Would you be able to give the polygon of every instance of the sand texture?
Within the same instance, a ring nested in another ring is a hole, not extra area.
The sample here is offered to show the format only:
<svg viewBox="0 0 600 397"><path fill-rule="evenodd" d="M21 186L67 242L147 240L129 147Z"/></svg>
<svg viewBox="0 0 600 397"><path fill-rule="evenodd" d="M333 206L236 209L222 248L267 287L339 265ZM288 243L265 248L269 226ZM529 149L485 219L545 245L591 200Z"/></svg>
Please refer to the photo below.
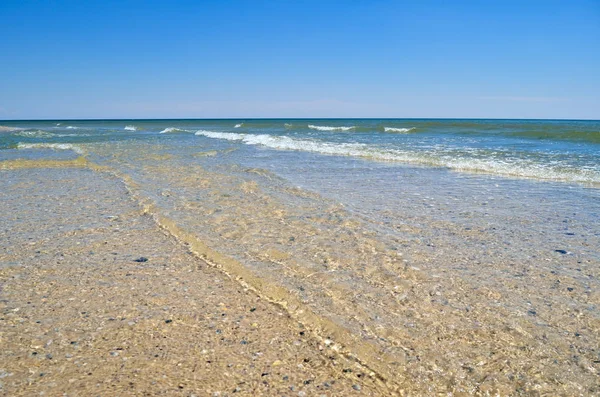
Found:
<svg viewBox="0 0 600 397"><path fill-rule="evenodd" d="M120 180L105 174L77 168L36 168L0 171L0 269L0 394L10 396L29 395L70 396L110 395L179 395L183 396L228 395L386 395L391 393L380 380L369 374L356 362L336 353L278 306L265 301L219 270L207 265L157 226L153 219L144 215Z"/></svg>

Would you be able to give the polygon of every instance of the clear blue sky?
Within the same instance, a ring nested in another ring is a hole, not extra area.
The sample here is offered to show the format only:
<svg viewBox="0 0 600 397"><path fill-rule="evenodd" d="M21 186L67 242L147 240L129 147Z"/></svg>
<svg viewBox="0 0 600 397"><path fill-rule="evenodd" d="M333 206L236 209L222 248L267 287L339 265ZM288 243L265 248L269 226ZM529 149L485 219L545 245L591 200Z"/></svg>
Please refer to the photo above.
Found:
<svg viewBox="0 0 600 397"><path fill-rule="evenodd" d="M48 1L0 0L0 119L51 118L377 117L600 118L600 0L491 1L225 1Z"/></svg>

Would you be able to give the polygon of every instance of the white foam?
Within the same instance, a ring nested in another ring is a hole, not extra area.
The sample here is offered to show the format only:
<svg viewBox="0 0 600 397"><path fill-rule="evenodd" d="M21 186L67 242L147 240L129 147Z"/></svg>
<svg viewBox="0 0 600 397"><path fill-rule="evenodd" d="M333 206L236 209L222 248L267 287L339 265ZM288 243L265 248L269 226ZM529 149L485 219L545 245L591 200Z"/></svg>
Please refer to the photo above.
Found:
<svg viewBox="0 0 600 397"><path fill-rule="evenodd" d="M124 127L124 130L131 131L136 131L137 129L137 127L132 125L127 125L129 126Z"/></svg>
<svg viewBox="0 0 600 397"><path fill-rule="evenodd" d="M0 126L0 132L8 132L21 131L25 129L17 127L16 127Z"/></svg>
<svg viewBox="0 0 600 397"><path fill-rule="evenodd" d="M239 128L243 126L243 123L238 123L240 124L237 124L233 127L235 128Z"/></svg>
<svg viewBox="0 0 600 397"><path fill-rule="evenodd" d="M600 183L600 173L597 169L591 170L583 170L574 168L566 169L558 165L550 167L532 162L525 162L519 163L510 159L488 158L474 158L469 154L450 153L442 151L417 152L407 150L385 149L359 143L337 143L312 140L303 140L282 136L262 134L245 134L205 131L201 130L195 133L207 137L232 141L241 141L246 144L253 145L259 145L275 149L314 152L329 155L336 155L367 158L373 160L399 162L411 164L446 168L457 171L475 173L487 173L512 177L568 181L587 183Z"/></svg>
<svg viewBox="0 0 600 397"><path fill-rule="evenodd" d="M86 152L81 148L75 145L70 144L66 143L58 144L60 143L18 143L17 146L18 149L41 149L64 150L70 150L82 155Z"/></svg>
<svg viewBox="0 0 600 397"><path fill-rule="evenodd" d="M386 132L390 132L405 133L409 132L415 129L416 128L402 128L388 127L384 127L384 131Z"/></svg>
<svg viewBox="0 0 600 397"><path fill-rule="evenodd" d="M58 136L47 131L41 130L20 130L16 132L15 131L14 135L25 137L38 138L46 138Z"/></svg>
<svg viewBox="0 0 600 397"><path fill-rule="evenodd" d="M309 125L307 126L311 129L322 131L347 131L351 130L355 128L354 126L325 126Z"/></svg>
<svg viewBox="0 0 600 397"><path fill-rule="evenodd" d="M187 130L174 127L169 127L159 132L162 134L168 133L183 132L187 132Z"/></svg>
<svg viewBox="0 0 600 397"><path fill-rule="evenodd" d="M67 126L66 129L79 129L79 127L73 126Z"/></svg>
<svg viewBox="0 0 600 397"><path fill-rule="evenodd" d="M243 140L247 135L247 134L232 133L220 132L216 132L204 130L199 130L194 134L200 136L200 135L205 136L210 138L230 140L231 141L239 140Z"/></svg>

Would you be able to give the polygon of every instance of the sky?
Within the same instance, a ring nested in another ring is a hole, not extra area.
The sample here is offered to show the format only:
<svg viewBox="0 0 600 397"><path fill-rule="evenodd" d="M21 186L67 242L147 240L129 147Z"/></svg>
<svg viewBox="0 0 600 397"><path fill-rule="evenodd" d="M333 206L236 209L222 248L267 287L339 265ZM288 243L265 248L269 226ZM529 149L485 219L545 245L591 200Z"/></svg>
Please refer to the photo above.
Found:
<svg viewBox="0 0 600 397"><path fill-rule="evenodd" d="M311 1L201 1L54 1L0 0L0 119L174 118L286 118L290 117L501 118L600 119L600 0L408 1Z"/></svg>

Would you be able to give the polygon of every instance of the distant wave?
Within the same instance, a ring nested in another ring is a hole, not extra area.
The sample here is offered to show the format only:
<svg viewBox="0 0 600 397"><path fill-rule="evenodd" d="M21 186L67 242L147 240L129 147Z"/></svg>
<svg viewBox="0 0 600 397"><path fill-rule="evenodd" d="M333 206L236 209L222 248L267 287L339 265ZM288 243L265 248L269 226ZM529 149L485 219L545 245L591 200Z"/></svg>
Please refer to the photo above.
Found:
<svg viewBox="0 0 600 397"><path fill-rule="evenodd" d="M414 130L416 128L402 128L388 127L384 127L384 131L387 132L406 133Z"/></svg>
<svg viewBox="0 0 600 397"><path fill-rule="evenodd" d="M56 135L47 131L41 130L22 130L22 129L12 133L15 135L24 137L35 138L47 138L59 136L61 135Z"/></svg>
<svg viewBox="0 0 600 397"><path fill-rule="evenodd" d="M354 126L326 126L308 125L308 128L321 131L347 131L351 130L355 128Z"/></svg>
<svg viewBox="0 0 600 397"><path fill-rule="evenodd" d="M0 126L0 132L11 132L25 130L22 128L16 127Z"/></svg>
<svg viewBox="0 0 600 397"><path fill-rule="evenodd" d="M70 150L75 152L79 154L85 154L84 150L78 146L67 143L30 143L32 144L26 143L18 143L17 146L18 149L41 149L64 150Z"/></svg>
<svg viewBox="0 0 600 397"><path fill-rule="evenodd" d="M205 136L210 138L230 140L241 140L245 138L248 134L231 133L223 132L216 132L204 130L199 130L194 134L196 135L200 135Z"/></svg>
<svg viewBox="0 0 600 397"><path fill-rule="evenodd" d="M486 173L512 177L565 181L600 184L600 170L591 169L585 170L570 167L565 167L558 164L544 165L534 162L516 162L487 156L483 158L479 157L473 157L473 153L450 153L446 151L433 151L423 152L393 149L386 149L361 143L337 143L314 140L296 139L285 136L281 136L262 134L244 134L199 130L195 134L211 138L238 141L250 145L259 145L275 149L314 152L322 154L367 158L373 160L399 162L417 165L447 168L456 171L475 173Z"/></svg>
<svg viewBox="0 0 600 397"><path fill-rule="evenodd" d="M240 124L237 124L233 127L235 128L239 128L243 126L243 123L238 123Z"/></svg>
<svg viewBox="0 0 600 397"><path fill-rule="evenodd" d="M68 129L78 129L81 127L73 126L68 126L64 128Z"/></svg>
<svg viewBox="0 0 600 397"><path fill-rule="evenodd" d="M127 125L129 126L124 127L124 130L131 131L136 131L137 129L137 127L132 125Z"/></svg>
<svg viewBox="0 0 600 397"><path fill-rule="evenodd" d="M188 132L188 130L178 128L174 127L169 127L159 132L162 134L169 133L184 132Z"/></svg>

